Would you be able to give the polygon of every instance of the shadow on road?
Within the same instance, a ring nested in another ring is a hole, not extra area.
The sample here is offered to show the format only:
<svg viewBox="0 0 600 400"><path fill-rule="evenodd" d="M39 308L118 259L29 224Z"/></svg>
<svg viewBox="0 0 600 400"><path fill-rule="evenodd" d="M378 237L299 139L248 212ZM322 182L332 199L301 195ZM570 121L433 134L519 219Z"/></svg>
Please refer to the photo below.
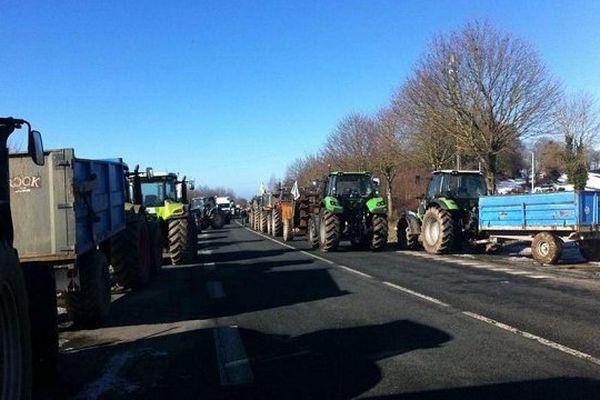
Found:
<svg viewBox="0 0 600 400"><path fill-rule="evenodd" d="M375 325L323 330L299 336L273 335L251 330L241 329L240 333L256 381L249 385L230 387L220 385L212 329L202 329L147 338L120 344L91 348L60 354L61 380L50 398L155 399L195 399L199 398L222 399L350 399L370 389L381 380L381 372L376 362L384 358L400 355L418 349L438 347L453 338L444 332L406 319Z"/></svg>
<svg viewBox="0 0 600 400"><path fill-rule="evenodd" d="M364 398L370 400L449 400L466 400L470 399L475 400L489 399L550 400L578 399L585 400L600 399L600 381L592 379L562 377L555 378L504 383L476 386L455 388L418 392L396 395L370 397Z"/></svg>

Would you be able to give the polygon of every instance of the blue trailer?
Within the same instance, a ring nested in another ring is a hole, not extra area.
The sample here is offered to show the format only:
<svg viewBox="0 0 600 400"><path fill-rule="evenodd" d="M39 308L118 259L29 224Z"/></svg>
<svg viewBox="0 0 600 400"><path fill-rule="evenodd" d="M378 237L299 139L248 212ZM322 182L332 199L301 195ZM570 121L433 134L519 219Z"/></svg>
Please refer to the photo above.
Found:
<svg viewBox="0 0 600 400"><path fill-rule="evenodd" d="M589 260L596 260L600 255L600 226L599 222L600 208L600 191L565 191L535 194L483 196L479 198L478 209L479 233L489 241L498 243L505 240L532 240L532 254L536 261L547 264L555 263L560 259L563 243L569 241L577 242L583 256Z"/></svg>
<svg viewBox="0 0 600 400"><path fill-rule="evenodd" d="M25 273L34 286L42 288L49 293L63 292L69 317L81 326L93 326L99 324L109 313L111 288L109 270L111 240L126 228L125 202L126 198L125 165L117 160L93 160L76 158L73 149L44 151L45 166L34 165L27 158L27 154L11 154L9 159L10 169L10 195L13 219L17 221L14 231L14 243L19 252L19 257L24 266ZM47 287L56 281L56 289L52 290Z"/></svg>

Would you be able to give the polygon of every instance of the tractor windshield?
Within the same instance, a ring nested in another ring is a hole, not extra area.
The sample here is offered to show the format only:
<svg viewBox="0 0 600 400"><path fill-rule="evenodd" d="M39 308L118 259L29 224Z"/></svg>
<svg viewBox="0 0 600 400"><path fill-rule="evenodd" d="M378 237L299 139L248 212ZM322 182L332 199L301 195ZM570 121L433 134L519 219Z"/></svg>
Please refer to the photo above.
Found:
<svg viewBox="0 0 600 400"><path fill-rule="evenodd" d="M191 209L193 210L198 209L202 209L204 206L204 200L201 198L195 198L191 200L190 210Z"/></svg>
<svg viewBox="0 0 600 400"><path fill-rule="evenodd" d="M438 197L442 196L451 198L462 199L475 199L487 193L487 189L485 179L482 175L473 173L453 174L435 174L431 181L428 196L430 198Z"/></svg>
<svg viewBox="0 0 600 400"><path fill-rule="evenodd" d="M175 179L163 180L156 179L158 180L151 180L142 182L143 205L147 207L158 207L163 206L165 200L177 201L177 196L176 183Z"/></svg>
<svg viewBox="0 0 600 400"><path fill-rule="evenodd" d="M363 174L349 175L339 175L331 178L329 185L330 185L328 192L332 195L349 196L370 196L374 191L373 183L371 176Z"/></svg>

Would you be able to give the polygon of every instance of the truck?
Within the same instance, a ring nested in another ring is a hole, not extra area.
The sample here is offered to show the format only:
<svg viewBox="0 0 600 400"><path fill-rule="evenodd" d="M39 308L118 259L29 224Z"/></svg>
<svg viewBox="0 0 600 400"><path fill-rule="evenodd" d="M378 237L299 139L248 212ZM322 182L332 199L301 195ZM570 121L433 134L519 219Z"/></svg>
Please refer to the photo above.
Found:
<svg viewBox="0 0 600 400"><path fill-rule="evenodd" d="M234 202L227 196L217 196L215 199L217 207L221 210L225 218L225 224L229 224L231 219L234 215L235 211Z"/></svg>
<svg viewBox="0 0 600 400"><path fill-rule="evenodd" d="M478 209L479 243L501 243L508 240L522 240L531 242L531 251L534 259L543 264L554 264L560 259L564 242L576 242L583 257L589 261L597 261L600 257L600 191L590 191L583 190L513 195L482 196L479 200Z"/></svg>
<svg viewBox="0 0 600 400"><path fill-rule="evenodd" d="M40 132L32 130L31 124L25 120L8 117L0 119L0 305L0 313L2 345L0 347L1 378L0 390L3 399L26 399L31 397L32 373L32 361L30 327L30 313L27 289L17 251L14 247L14 231L11 209L11 202L9 178L9 154L7 146L8 137L16 130L26 126L28 130L28 163L33 162L40 167L44 162L44 154ZM27 181L27 185L32 185L32 181ZM20 219L14 218L19 223Z"/></svg>

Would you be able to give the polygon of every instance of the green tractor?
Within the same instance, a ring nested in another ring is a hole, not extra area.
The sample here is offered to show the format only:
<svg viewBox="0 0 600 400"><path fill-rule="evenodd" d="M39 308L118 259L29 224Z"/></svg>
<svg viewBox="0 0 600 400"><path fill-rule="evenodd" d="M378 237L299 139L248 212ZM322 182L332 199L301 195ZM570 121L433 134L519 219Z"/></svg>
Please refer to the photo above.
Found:
<svg viewBox="0 0 600 400"><path fill-rule="evenodd" d="M349 239L353 245L369 247L373 250L381 250L387 242L388 230L386 201L378 195L377 183L368 172L333 172L328 175L321 188L312 198L309 224L308 229L308 241L313 248L320 247L324 252L336 250L341 239Z"/></svg>
<svg viewBox="0 0 600 400"><path fill-rule="evenodd" d="M139 173L143 198L143 205L149 214L155 217L159 222L163 246L168 251L172 264L180 264L193 262L197 254L197 228L193 216L189 211L187 196L188 183L185 178L180 181L175 173L154 173L149 167L145 173ZM194 189L192 184L189 189Z"/></svg>
<svg viewBox="0 0 600 400"><path fill-rule="evenodd" d="M442 170L433 172L426 194L422 196L417 211L405 211L401 214L397 227L398 247L402 250L408 250L417 249L421 244L429 254L437 254L450 253L459 243L470 243L474 244L479 237L478 230L478 198L487 193L486 179L480 171L473 171Z"/></svg>

